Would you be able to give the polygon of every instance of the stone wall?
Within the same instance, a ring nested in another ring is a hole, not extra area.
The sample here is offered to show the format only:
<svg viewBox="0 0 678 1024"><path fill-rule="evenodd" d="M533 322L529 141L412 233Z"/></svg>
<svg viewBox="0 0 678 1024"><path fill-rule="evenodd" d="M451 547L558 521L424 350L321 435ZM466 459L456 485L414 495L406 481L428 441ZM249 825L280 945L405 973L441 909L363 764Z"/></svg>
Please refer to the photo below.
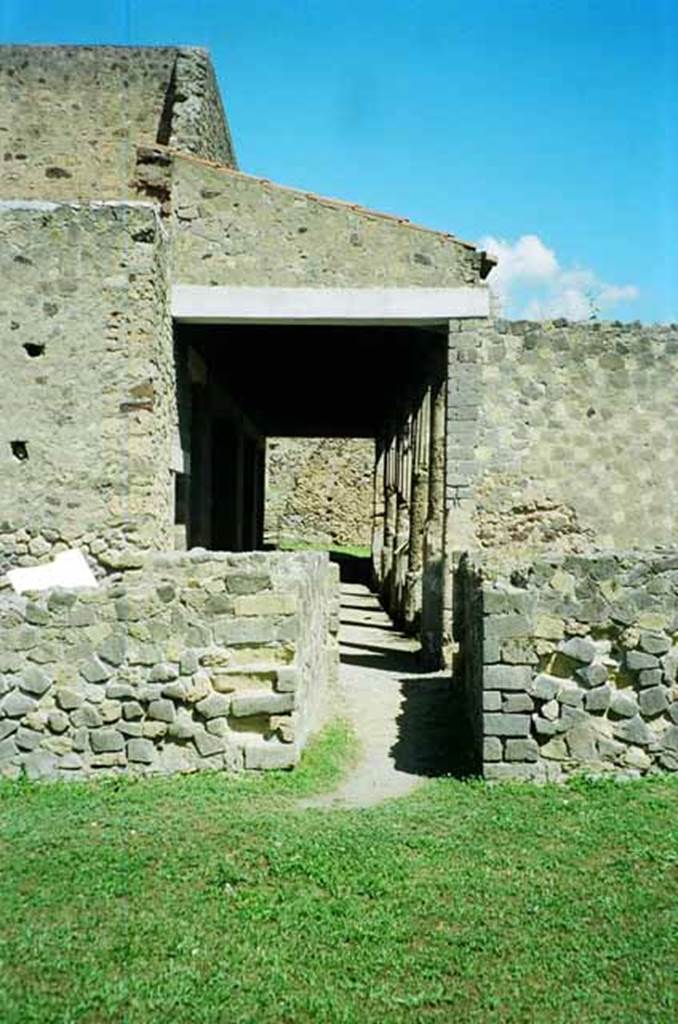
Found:
<svg viewBox="0 0 678 1024"><path fill-rule="evenodd" d="M82 778L109 772L168 773L202 770L288 768L296 763L307 737L324 719L337 673L338 586L335 571L323 553L220 555L197 550L187 554L162 554L133 560L125 571L107 577L98 588L81 591L57 590L21 598L6 586L0 592L0 773L14 777L24 771L32 778Z"/></svg>
<svg viewBox="0 0 678 1024"><path fill-rule="evenodd" d="M0 129L2 140L0 198L79 199L119 199L134 195L130 184L135 160L134 143L159 141L232 166L236 163L208 53L195 48L153 47L4 46L0 48Z"/></svg>
<svg viewBox="0 0 678 1024"><path fill-rule="evenodd" d="M4 286L0 302L0 327L6 384L0 411L0 570L14 564L35 564L67 546L79 546L104 563L117 548L170 548L173 517L173 483L170 471L171 449L176 427L176 403L167 279L166 240L154 208L140 203L86 204L0 203L0 272Z"/></svg>
<svg viewBox="0 0 678 1024"><path fill-rule="evenodd" d="M173 153L171 170L173 219L172 276L176 284L221 285L341 287L399 286L424 287L450 287L479 284L484 254L448 235L413 226L401 220L284 187Z"/></svg>
<svg viewBox="0 0 678 1024"><path fill-rule="evenodd" d="M508 569L480 560L463 559L458 576L457 635L461 648L458 670L465 684L470 717L486 779L559 779L576 770L636 774L658 769L678 771L678 553L658 550L654 552L601 552L592 555L546 556Z"/></svg>
<svg viewBox="0 0 678 1024"><path fill-rule="evenodd" d="M677 416L678 328L614 323L570 323L560 320L542 323L520 322L460 323L451 348L448 438L449 496L456 503L451 544L459 550L479 547L512 557L538 550L585 552L598 547L644 547L674 543L678 505L678 435L672 427Z"/></svg>
<svg viewBox="0 0 678 1024"><path fill-rule="evenodd" d="M267 465L265 533L268 540L276 543L286 539L321 544L367 546L371 545L374 460L374 441L363 439L324 438L272 438L267 442Z"/></svg>

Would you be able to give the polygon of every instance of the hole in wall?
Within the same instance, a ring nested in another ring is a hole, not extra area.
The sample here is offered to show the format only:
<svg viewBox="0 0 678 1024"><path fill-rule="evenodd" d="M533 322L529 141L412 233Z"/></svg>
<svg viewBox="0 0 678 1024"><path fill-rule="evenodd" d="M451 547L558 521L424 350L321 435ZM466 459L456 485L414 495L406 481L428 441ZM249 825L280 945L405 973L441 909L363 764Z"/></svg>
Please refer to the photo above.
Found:
<svg viewBox="0 0 678 1024"><path fill-rule="evenodd" d="M29 357L34 358L38 357L44 354L45 350L45 344L25 343L23 347Z"/></svg>
<svg viewBox="0 0 678 1024"><path fill-rule="evenodd" d="M19 461L25 461L29 458L27 445L27 441L23 440L12 440L10 444L13 456Z"/></svg>

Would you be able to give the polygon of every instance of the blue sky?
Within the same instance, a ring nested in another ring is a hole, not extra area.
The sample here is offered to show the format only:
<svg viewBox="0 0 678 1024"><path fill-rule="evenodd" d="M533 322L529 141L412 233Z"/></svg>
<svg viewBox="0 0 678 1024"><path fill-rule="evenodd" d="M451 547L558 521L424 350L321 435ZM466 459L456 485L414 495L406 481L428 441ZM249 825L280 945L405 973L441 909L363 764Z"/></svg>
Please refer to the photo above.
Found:
<svg viewBox="0 0 678 1024"><path fill-rule="evenodd" d="M121 0L0 0L1 42L165 44L203 44L212 51L242 169L289 184L364 203L490 246L502 257L496 282L507 315L597 315L607 318L678 321L678 5L669 0L462 0L211 0Z"/></svg>

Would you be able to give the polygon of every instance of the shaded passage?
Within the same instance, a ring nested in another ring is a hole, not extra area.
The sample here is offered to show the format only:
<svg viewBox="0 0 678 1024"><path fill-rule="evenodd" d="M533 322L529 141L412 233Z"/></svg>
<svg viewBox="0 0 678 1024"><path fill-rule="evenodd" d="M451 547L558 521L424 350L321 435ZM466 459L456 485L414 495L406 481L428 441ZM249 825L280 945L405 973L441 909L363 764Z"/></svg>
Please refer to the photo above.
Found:
<svg viewBox="0 0 678 1024"><path fill-rule="evenodd" d="M420 668L419 642L398 631L380 605L375 595L362 583L341 583L342 607L340 636L342 704L347 707L363 751L360 762L336 792L305 801L304 806L354 807L366 806L407 794L425 778L449 774L468 775L470 763L466 750L468 734L459 700L451 684L449 671L427 673Z"/></svg>

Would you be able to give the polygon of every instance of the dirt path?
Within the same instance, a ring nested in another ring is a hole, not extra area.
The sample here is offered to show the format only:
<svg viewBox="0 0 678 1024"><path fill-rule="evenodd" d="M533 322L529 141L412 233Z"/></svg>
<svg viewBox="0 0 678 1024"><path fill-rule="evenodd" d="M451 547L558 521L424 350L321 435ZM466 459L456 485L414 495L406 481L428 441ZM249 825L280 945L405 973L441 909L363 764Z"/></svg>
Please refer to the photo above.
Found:
<svg viewBox="0 0 678 1024"><path fill-rule="evenodd" d="M360 584L342 584L342 602L340 635L342 704L348 709L362 747L362 758L337 791L302 802L304 807L364 807L409 793L428 776L444 774L449 770L449 748L450 694L449 673L422 674L418 662L418 642L397 631L368 588Z"/></svg>

